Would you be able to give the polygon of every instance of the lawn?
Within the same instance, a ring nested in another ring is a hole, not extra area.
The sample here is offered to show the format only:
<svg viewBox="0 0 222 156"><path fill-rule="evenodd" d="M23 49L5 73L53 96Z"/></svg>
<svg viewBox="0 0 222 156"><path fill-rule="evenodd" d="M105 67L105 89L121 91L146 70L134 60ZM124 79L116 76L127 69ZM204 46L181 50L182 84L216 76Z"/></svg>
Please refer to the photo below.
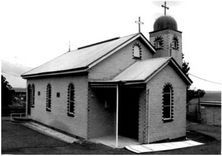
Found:
<svg viewBox="0 0 222 156"><path fill-rule="evenodd" d="M37 132L26 127L18 123L14 123L8 120L2 120L2 154L136 154L124 149L114 149L101 144L97 144L86 142L69 144L50 137ZM153 153L145 153L148 154L221 154L220 142L212 138L202 134L194 132L187 133L188 138L205 143L205 145L201 146L187 148L168 151L157 152Z"/></svg>

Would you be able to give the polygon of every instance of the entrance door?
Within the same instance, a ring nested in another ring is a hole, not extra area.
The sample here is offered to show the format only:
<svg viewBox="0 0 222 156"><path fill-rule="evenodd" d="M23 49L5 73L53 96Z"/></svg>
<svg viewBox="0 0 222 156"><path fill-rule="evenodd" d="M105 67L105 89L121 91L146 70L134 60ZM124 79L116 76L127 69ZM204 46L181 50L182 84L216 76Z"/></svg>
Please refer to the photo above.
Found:
<svg viewBox="0 0 222 156"><path fill-rule="evenodd" d="M128 88L126 89L121 89L120 95L119 114L119 134L123 136L131 138L138 139L138 129L139 107L139 91L138 89Z"/></svg>

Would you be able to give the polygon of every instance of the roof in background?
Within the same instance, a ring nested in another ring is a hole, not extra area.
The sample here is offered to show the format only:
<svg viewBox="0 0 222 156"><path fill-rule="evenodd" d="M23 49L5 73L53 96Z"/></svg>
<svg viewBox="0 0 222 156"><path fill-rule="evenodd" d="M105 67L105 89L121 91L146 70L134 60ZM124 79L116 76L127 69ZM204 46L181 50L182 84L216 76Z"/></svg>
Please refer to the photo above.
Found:
<svg viewBox="0 0 222 156"><path fill-rule="evenodd" d="M199 100L203 101L221 101L221 91L205 91L205 95Z"/></svg>
<svg viewBox="0 0 222 156"><path fill-rule="evenodd" d="M136 62L132 65L116 76L113 80L114 81L123 81L127 82L134 81L145 81L149 78L150 78L156 74L163 68L170 63L172 63L173 66L176 71L182 78L186 84L191 84L192 82L181 70L179 66L174 60L172 57L162 57L160 58L155 58Z"/></svg>
<svg viewBox="0 0 222 156"><path fill-rule="evenodd" d="M140 37L144 38L144 36L140 33L136 33L138 34L134 34L127 36L119 38L115 38L110 40L108 40L94 44L79 48L76 50L69 52L66 53L42 65L27 72L22 75L24 77L31 75L33 75L45 73L50 73L62 71L72 70L84 68L88 66L102 58L111 52L115 51L115 49L126 43L132 39L137 39L135 38ZM148 42L149 45L151 49L153 49L152 45Z"/></svg>
<svg viewBox="0 0 222 156"><path fill-rule="evenodd" d="M14 91L18 93L26 93L26 88L13 88Z"/></svg>
<svg viewBox="0 0 222 156"><path fill-rule="evenodd" d="M212 106L216 105L220 105L222 104L221 101L221 91L205 91L205 95L204 96L200 98L200 104L203 105L211 106L212 104ZM193 99L188 103L193 104L197 104L198 102L198 98L195 98Z"/></svg>

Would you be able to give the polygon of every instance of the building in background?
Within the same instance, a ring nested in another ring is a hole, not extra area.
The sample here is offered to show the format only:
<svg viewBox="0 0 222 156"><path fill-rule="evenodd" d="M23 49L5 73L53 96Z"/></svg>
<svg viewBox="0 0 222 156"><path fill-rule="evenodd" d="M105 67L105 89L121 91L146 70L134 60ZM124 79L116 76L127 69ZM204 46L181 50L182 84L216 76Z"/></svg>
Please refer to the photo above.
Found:
<svg viewBox="0 0 222 156"><path fill-rule="evenodd" d="M203 123L203 124L219 126L221 125L221 91L206 91L205 95L202 97L198 99L198 98L193 99L188 103L187 114L189 120Z"/></svg>

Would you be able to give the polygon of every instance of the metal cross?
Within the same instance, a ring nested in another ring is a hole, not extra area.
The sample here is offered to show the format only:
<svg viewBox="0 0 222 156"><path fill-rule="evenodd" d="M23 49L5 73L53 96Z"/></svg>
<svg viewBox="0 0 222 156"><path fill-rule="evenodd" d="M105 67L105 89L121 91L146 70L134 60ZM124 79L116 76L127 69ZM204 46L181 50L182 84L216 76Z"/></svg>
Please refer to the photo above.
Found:
<svg viewBox="0 0 222 156"><path fill-rule="evenodd" d="M140 34L141 31L141 27L140 29L141 24L145 24L140 20L140 17L138 17L138 21L136 21L134 22L138 24L138 30Z"/></svg>
<svg viewBox="0 0 222 156"><path fill-rule="evenodd" d="M166 17L166 10L170 8L166 6L166 1L164 1L164 5L162 5L160 6L164 8L164 14Z"/></svg>

